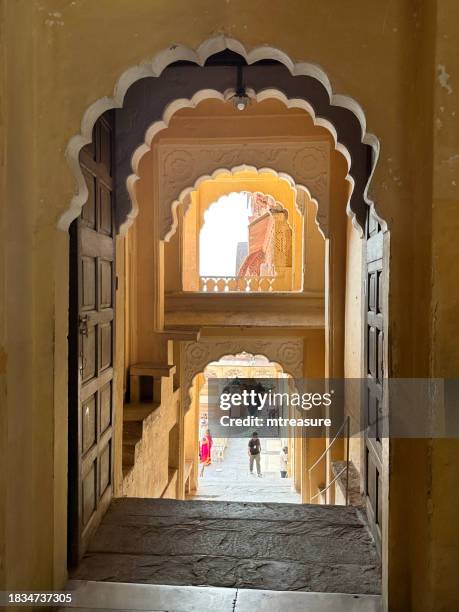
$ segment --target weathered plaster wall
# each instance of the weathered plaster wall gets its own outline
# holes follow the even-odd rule
[[[7,91],[4,101],[7,157],[4,218],[0,270],[5,270],[5,309],[1,315],[0,330],[9,329],[4,348],[7,367],[0,398],[3,417],[1,438],[6,494],[2,495],[7,587],[36,589],[62,585],[65,578],[66,451],[66,388],[67,236],[56,229],[56,221],[67,207],[75,186],[64,156],[66,144],[79,131],[82,115],[94,100],[110,95],[121,72],[153,56],[156,52],[178,42],[195,47],[209,36],[222,33],[238,38],[249,47],[268,43],[284,50],[291,57],[316,62],[326,71],[336,92],[352,95],[364,108],[368,129],[380,138],[381,155],[369,193],[391,228],[391,268],[389,306],[390,372],[394,377],[457,372],[457,338],[449,332],[457,296],[444,269],[453,260],[457,214],[456,162],[444,163],[456,154],[457,132],[451,126],[459,76],[456,0],[439,0],[435,3],[405,0],[388,3],[360,0],[351,3],[294,0],[281,4],[235,0],[217,4],[208,0],[162,2],[136,1],[135,6],[122,0],[43,0],[39,1],[2,2],[1,24],[7,26],[1,45],[5,52]],[[454,543],[457,520],[450,520],[458,477],[447,444],[391,442],[390,551],[384,562],[389,563],[389,594],[393,609],[434,610],[428,589],[446,609],[457,602]],[[436,134],[434,158],[430,146],[440,105],[447,109],[444,130]],[[444,65],[452,90],[451,95],[436,77]],[[434,209],[434,234],[430,234],[432,205]],[[430,248],[435,255],[435,272],[431,268]],[[406,498],[416,499],[415,507],[407,507]],[[436,93],[435,112],[431,93],[434,85]]]
[[[459,273],[458,267],[459,197],[459,60],[457,50],[459,46],[459,3],[442,1],[438,3],[437,28],[443,35],[435,40],[435,68],[433,152],[434,177],[432,199],[432,282],[431,375],[448,378],[459,378]],[[431,592],[431,602],[440,600],[452,608],[459,606],[459,592],[450,587],[454,570],[450,560],[458,553],[454,542],[459,542],[459,525],[457,519],[457,501],[447,504],[438,503],[444,492],[455,488],[459,478],[459,440],[435,440],[431,445],[432,467],[431,479],[432,487],[432,509],[429,535],[432,559]]]

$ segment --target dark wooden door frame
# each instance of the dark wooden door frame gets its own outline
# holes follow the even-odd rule
[[[365,252],[364,275],[364,382],[362,388],[362,426],[363,432],[362,459],[362,478],[365,507],[371,530],[380,552],[382,545],[384,491],[383,484],[384,477],[383,454],[383,438],[387,433],[385,414],[384,379],[386,366],[385,361],[385,310],[384,306],[385,294],[384,245],[384,228],[369,208],[365,230],[366,247]]]
[[[98,120],[93,130],[93,142],[81,151],[80,162],[88,187],[88,200],[79,216],[70,226],[69,289],[69,398],[68,463],[69,467],[68,488],[68,567],[74,567],[83,555],[90,537],[96,528],[109,504],[113,493],[114,435],[114,392],[113,383],[115,339],[115,225],[113,144],[114,128],[114,111],[109,111]]]

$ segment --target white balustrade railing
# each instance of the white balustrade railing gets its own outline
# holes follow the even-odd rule
[[[200,276],[200,291],[205,292],[216,292],[220,293],[227,292],[272,292],[274,282],[276,277],[272,276],[247,276],[243,277],[229,276]]]

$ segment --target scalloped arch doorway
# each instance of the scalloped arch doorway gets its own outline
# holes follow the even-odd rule
[[[333,135],[337,149],[347,158],[349,169],[349,181],[352,187],[347,211],[370,243],[375,245],[367,266],[364,288],[368,288],[370,317],[365,321],[366,353],[369,375],[375,380],[377,401],[382,404],[380,385],[383,360],[387,345],[387,337],[382,323],[387,269],[383,271],[383,236],[387,227],[374,211],[374,207],[367,197],[368,186],[379,152],[378,140],[366,132],[364,115],[357,103],[350,98],[333,94],[327,78],[317,66],[293,62],[279,51],[268,47],[248,52],[236,41],[221,36],[206,42],[196,51],[172,47],[148,64],[128,70],[119,80],[113,97],[97,101],[88,110],[83,119],[81,133],[70,140],[67,156],[77,182],[77,192],[58,224],[66,230],[72,221],[88,225],[102,236],[98,250],[87,244],[89,251],[82,250],[81,232],[75,232],[70,261],[76,263],[71,270],[70,347],[70,390],[75,402],[69,406],[79,413],[86,398],[81,372],[93,366],[97,374],[115,366],[114,324],[115,302],[114,245],[107,256],[107,235],[114,244],[118,230],[134,217],[129,186],[138,161],[156,132],[167,127],[169,119],[179,108],[192,107],[204,96],[228,99],[233,92],[235,58],[206,66],[207,59],[228,49],[243,58],[248,91],[258,101],[274,90],[289,104],[291,100],[310,114],[316,124],[327,129]],[[79,420],[71,418],[69,431],[75,465],[71,466],[70,474],[79,474],[79,480],[74,481],[75,505],[71,520],[78,523],[76,539],[86,537],[99,521],[111,496],[110,490],[101,503],[95,503],[95,512],[90,518],[92,525],[86,535],[81,512],[85,484],[81,469],[85,449],[80,448],[81,433]],[[109,483],[113,477],[115,449],[107,454],[107,445],[101,444],[95,460],[94,496],[98,496],[101,488],[100,465],[104,465]],[[369,515],[378,536],[385,517],[380,515],[381,499],[371,499],[372,491],[368,490],[367,505]],[[113,310],[107,331],[100,332],[108,322],[91,319],[91,312],[105,307]],[[83,205],[93,197],[94,216],[85,219]],[[84,354],[86,339],[93,334],[93,360]],[[91,159],[83,173],[80,161],[83,146]],[[96,299],[85,303],[85,277]],[[382,472],[380,454],[377,450],[373,468]],[[110,382],[101,376],[100,391]],[[107,279],[99,284],[104,268]],[[89,266],[89,274],[82,275],[85,265]],[[381,475],[378,471],[371,477],[377,481]],[[376,449],[370,444],[370,456]],[[111,403],[109,413],[115,413]],[[84,323],[90,321],[89,329]]]

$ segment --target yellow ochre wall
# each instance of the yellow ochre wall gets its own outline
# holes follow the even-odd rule
[[[10,588],[48,589],[63,585],[66,572],[68,235],[56,227],[76,188],[64,153],[70,138],[79,133],[83,113],[94,101],[111,95],[120,75],[128,68],[152,58],[157,52],[179,43],[195,48],[209,37],[223,34],[238,39],[248,48],[267,44],[283,50],[291,58],[320,64],[328,76],[334,92],[354,97],[365,113],[367,130],[380,140],[380,157],[368,192],[390,229],[390,278],[388,306],[389,374],[393,376],[457,376],[459,369],[459,343],[451,327],[456,323],[459,283],[453,282],[457,257],[458,199],[457,120],[459,69],[458,42],[459,4],[456,0],[421,2],[414,0],[354,0],[351,5],[340,0],[290,0],[281,4],[257,0],[214,3],[210,0],[182,1],[68,0],[2,1],[0,7],[2,90],[0,113],[2,207],[0,211],[0,482],[0,583]],[[388,444],[386,463],[391,462],[388,538],[384,545],[384,592],[392,610],[452,610],[458,607],[456,566],[459,525],[454,514],[458,501],[459,462],[457,441],[399,441]]]

